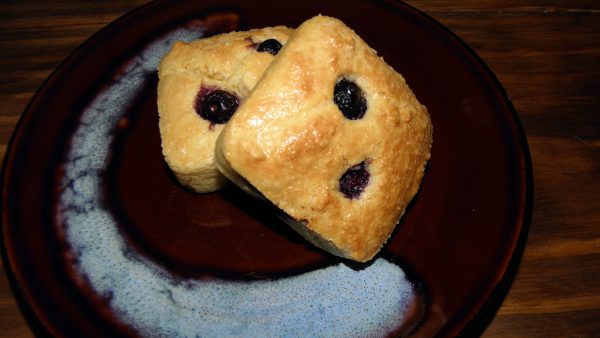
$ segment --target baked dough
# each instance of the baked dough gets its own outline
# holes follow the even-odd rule
[[[315,245],[335,255],[358,261],[368,261],[377,253],[389,237],[419,187],[432,143],[432,127],[426,107],[419,103],[401,75],[384,62],[357,34],[337,19],[318,15],[299,26],[220,135],[216,145],[217,167],[229,178],[248,192],[267,199],[284,213],[283,219],[298,232]],[[343,82],[356,84],[365,110],[362,116],[345,117],[334,95],[334,87]],[[347,180],[348,174],[358,173],[349,179],[356,189],[344,189],[342,182]]]
[[[216,90],[226,91],[241,101],[245,98],[274,58],[270,50],[260,52],[260,47],[262,42],[273,39],[284,45],[292,31],[288,28],[279,26],[240,32],[232,32],[198,40],[189,43],[177,42],[161,61],[158,70],[159,78],[157,100],[159,115],[159,126],[162,143],[162,152],[168,165],[180,183],[194,191],[203,193],[218,190],[227,180],[216,170],[214,155],[214,144],[226,121],[215,123],[201,117],[197,110],[198,97]]]

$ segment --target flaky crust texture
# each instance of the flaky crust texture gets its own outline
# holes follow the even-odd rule
[[[430,152],[432,140],[432,127],[426,107],[419,103],[403,78],[381,59],[359,36],[337,19],[318,15],[304,23],[293,34],[251,94],[228,124],[218,142],[217,149],[232,168],[279,208],[306,227],[311,242],[337,255],[359,261],[367,261],[377,253],[388,238],[404,212],[407,205],[418,190]],[[360,86],[365,93],[368,109],[362,119],[350,120],[344,117],[333,101],[333,85],[342,78],[350,79]],[[360,196],[355,199],[346,198],[339,190],[339,180],[347,169],[363,161],[369,161],[370,181]],[[321,237],[318,241],[311,238],[314,234]]]
[[[265,52],[256,52],[256,45],[265,40],[275,38],[282,44],[286,42],[292,31],[285,27],[280,26],[240,32],[232,32],[198,40],[189,43],[177,42],[161,61],[158,70],[159,79],[157,99],[160,120],[159,125],[162,142],[162,151],[167,163],[179,181],[185,186],[198,192],[207,192],[218,190],[227,181],[215,167],[214,144],[224,125],[220,124],[212,124],[198,115],[194,108],[195,99],[202,86],[213,87],[237,94],[240,99],[245,98],[273,59],[273,55]]]

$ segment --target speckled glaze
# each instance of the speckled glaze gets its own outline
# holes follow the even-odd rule
[[[155,72],[159,61],[175,40],[193,40],[203,35],[202,26],[178,30],[150,44],[129,62],[113,84],[100,92],[84,110],[71,140],[62,167],[64,171],[57,206],[58,232],[62,234],[75,276],[87,281],[81,284],[105,300],[110,310],[117,314],[121,323],[135,329],[143,337],[180,337],[207,336],[247,337],[312,336],[342,337],[383,336],[404,326],[417,300],[416,292],[400,267],[381,259],[368,266],[354,270],[340,263],[329,267],[272,280],[237,281],[221,278],[206,280],[178,276],[133,248],[120,230],[119,209],[104,201],[118,197],[103,190],[112,177],[106,176],[116,155],[112,148],[114,137],[129,133],[120,129],[134,128],[125,122],[127,109],[147,84],[146,78]],[[182,219],[174,217],[156,220],[165,228]],[[202,210],[203,205],[199,203],[190,207]],[[224,227],[236,226],[234,221]],[[215,252],[209,252],[208,257],[214,257]],[[218,242],[230,240],[226,236]],[[336,325],[343,320],[345,325]]]
[[[392,289],[391,307],[376,300],[361,320],[390,324],[365,326],[383,328],[393,336],[412,331],[412,324],[419,323],[414,336],[448,336],[470,332],[483,324],[509,286],[522,241],[530,193],[526,143],[513,110],[502,89],[484,64],[465,46],[440,25],[401,3],[350,1],[341,8],[330,2],[273,3],[225,1],[158,2],[144,7],[108,26],[75,52],[49,79],[29,105],[8,149],[2,179],[2,214],[3,258],[15,290],[35,333],[62,336],[140,336],[151,326],[142,323],[155,304],[179,305],[193,315],[202,309],[183,307],[191,290],[205,289],[235,303],[242,294],[247,302],[216,317],[236,320],[249,314],[258,319],[253,301],[261,304],[261,295],[283,295],[296,306],[294,292],[301,290],[322,306],[329,299],[321,294],[339,293],[360,297],[377,296]],[[156,54],[143,52],[179,30],[210,35],[231,30],[280,25],[294,26],[319,13],[334,16],[348,24],[406,78],[416,95],[428,107],[437,135],[423,185],[392,237],[371,265],[356,265],[338,260],[307,244],[273,215],[270,208],[229,187],[218,193],[199,195],[184,190],[168,170],[161,155],[156,106],[156,75],[148,65],[156,61]],[[74,234],[80,215],[93,215],[92,229],[113,234],[102,238]],[[426,301],[409,309],[410,319],[401,314],[409,279]],[[181,316],[159,324],[156,334],[183,335],[199,328],[174,322]],[[99,276],[88,271],[102,268],[110,256],[129,261],[130,272],[117,268]],[[252,325],[223,327],[218,320],[200,323],[233,334],[251,334]],[[318,307],[312,311],[281,305],[279,312],[294,309],[301,319],[336,308]],[[131,292],[148,303],[126,303],[124,307],[114,306],[124,298],[119,292]],[[124,110],[112,115],[94,108],[110,103]],[[347,281],[353,290],[326,283],[317,288],[313,281]],[[293,321],[282,316],[269,328],[276,330]],[[90,132],[96,122],[105,120],[109,130]],[[343,325],[331,325],[335,331],[323,332],[347,334]],[[116,97],[103,97],[110,88],[120,88]],[[150,282],[159,280],[167,283],[153,289]],[[306,328],[289,326],[291,335]],[[200,305],[215,309],[209,298]],[[92,156],[83,156],[73,149],[83,149]],[[121,94],[125,105],[113,102]],[[94,203],[85,202],[92,190]],[[119,288],[102,288],[103,282]],[[392,279],[372,278],[387,275]]]

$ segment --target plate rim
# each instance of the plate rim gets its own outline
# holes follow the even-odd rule
[[[466,316],[454,329],[448,332],[448,336],[468,337],[480,335],[493,319],[508,293],[513,282],[517,275],[523,253],[527,242],[531,221],[534,198],[534,176],[531,156],[526,133],[517,111],[513,104],[506,90],[495,74],[479,54],[459,36],[446,26],[428,14],[413,6],[399,0],[394,0],[405,5],[443,32],[454,39],[464,52],[464,54],[471,57],[471,64],[476,64],[486,78],[497,90],[506,111],[510,113],[510,120],[513,124],[509,129],[512,133],[513,139],[520,150],[518,154],[520,173],[519,177],[523,184],[520,185],[520,199],[518,223],[516,234],[513,238],[509,257],[503,261],[504,265],[494,284],[488,291],[484,301],[478,303],[476,311],[471,311],[470,316]],[[443,331],[448,331],[445,324]]]
[[[518,166],[521,170],[518,175],[521,180],[517,224],[508,257],[502,260],[503,265],[496,277],[495,282],[486,293],[483,301],[469,309],[469,315],[449,327],[449,322],[443,325],[440,333],[451,335],[468,336],[483,332],[496,313],[509,290],[516,276],[527,239],[531,223],[534,195],[534,185],[532,161],[526,134],[517,111],[513,105],[504,87],[490,68],[474,50],[454,32],[431,16],[409,4],[396,0],[392,2],[383,0],[382,4],[392,5],[396,10],[406,9],[427,22],[445,35],[453,38],[464,54],[470,57],[469,63],[474,64],[479,71],[479,76],[485,75],[485,82],[489,82],[496,90],[500,100],[505,106],[502,110],[511,113],[506,119],[513,123],[508,128],[518,150]],[[9,228],[7,217],[8,213],[7,182],[11,172],[15,154],[15,144],[19,144],[21,139],[25,137],[24,127],[35,113],[33,109],[53,81],[91,45],[97,40],[120,23],[153,6],[162,6],[164,2],[154,1],[140,6],[123,14],[97,31],[80,44],[57,66],[39,86],[21,115],[8,141],[1,171],[0,186],[0,204],[1,212],[0,251],[5,271],[11,290],[28,325],[36,333],[46,335],[53,331],[54,326],[40,310],[34,306],[36,302],[16,272],[16,259],[11,254],[10,245],[7,241]]]

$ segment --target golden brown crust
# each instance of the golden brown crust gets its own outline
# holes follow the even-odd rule
[[[275,38],[283,45],[291,33],[291,29],[281,26],[269,28],[257,29],[244,32],[232,32],[194,41],[190,43],[176,42],[169,53],[164,57],[159,66],[158,105],[160,120],[159,124],[162,141],[163,154],[167,163],[179,181],[184,185],[198,192],[210,192],[218,189],[227,181],[216,168],[214,162],[214,144],[224,125],[211,123],[201,118],[194,109],[194,102],[198,92],[202,86],[218,88],[235,94],[241,99],[245,98],[273,59],[273,55],[265,52],[257,52],[255,46],[266,39]]]
[[[307,229],[298,231],[311,234],[306,239],[337,255],[359,261],[367,261],[376,254],[390,235],[409,202],[417,191],[428,159],[432,140],[432,128],[426,108],[419,103],[401,75],[389,66],[350,29],[337,19],[321,16],[317,16],[303,23],[295,32],[222,133],[217,145],[225,172],[230,169],[236,172],[278,207],[297,221],[293,226],[305,225]],[[365,93],[368,109],[363,119],[349,120],[343,116],[333,100],[333,88],[342,76],[356,82]],[[370,181],[360,196],[355,199],[346,198],[339,190],[339,179],[348,168],[365,160],[369,161]]]

